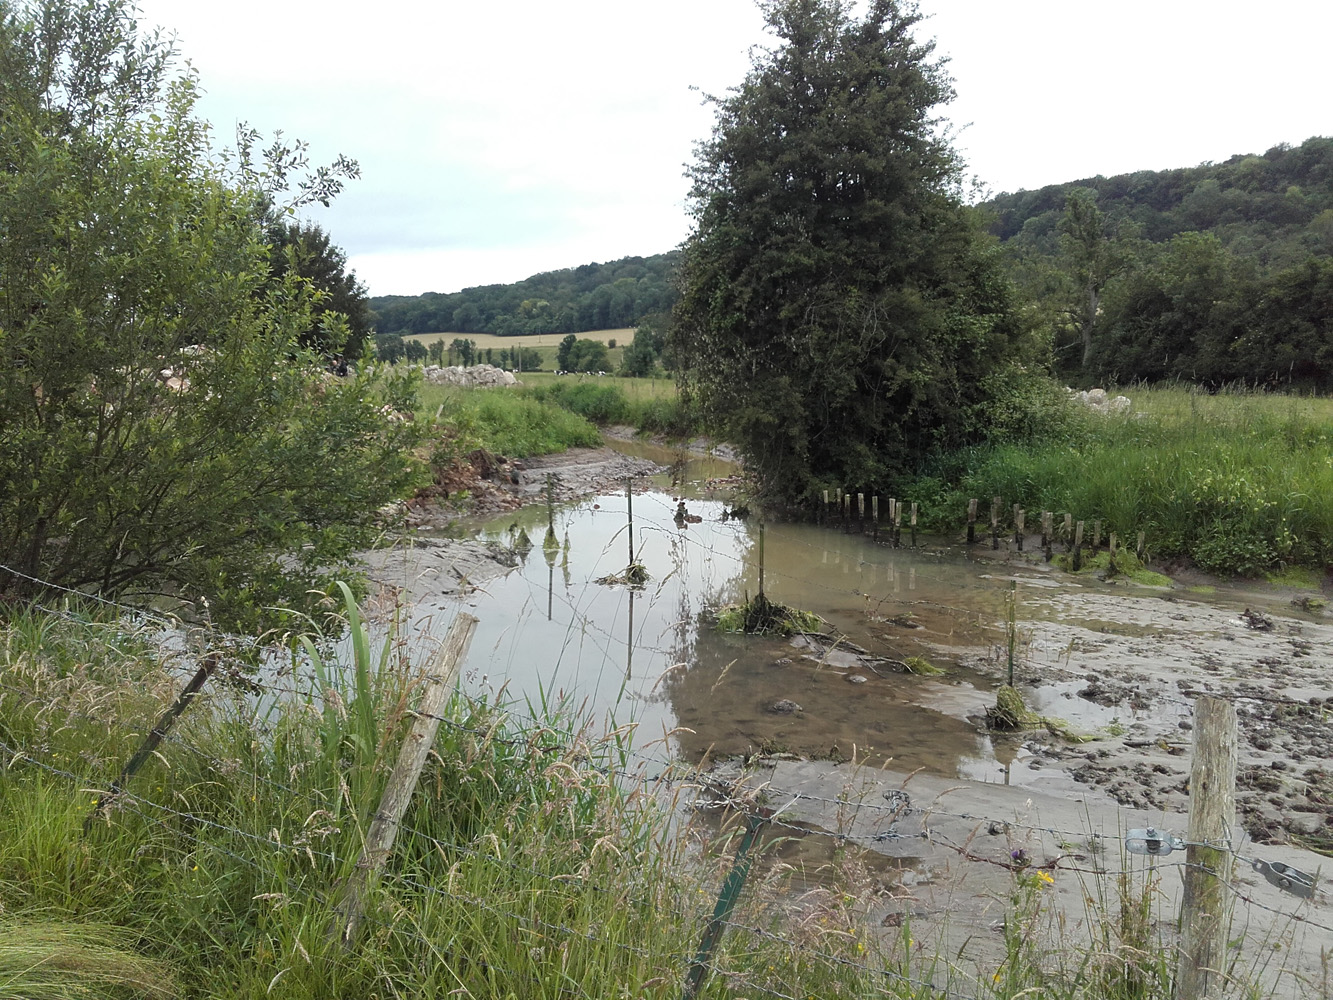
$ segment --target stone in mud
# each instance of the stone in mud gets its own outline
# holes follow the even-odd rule
[[[775,714],[792,714],[803,711],[802,706],[789,699],[782,699],[775,702],[768,707],[769,712]]]
[[[862,684],[866,683],[868,679],[864,675],[856,674],[848,674],[844,676],[844,680],[853,684]]]

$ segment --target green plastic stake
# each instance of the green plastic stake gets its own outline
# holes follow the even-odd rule
[[[732,868],[724,881],[712,916],[701,940],[699,950],[688,972],[682,1000],[693,1000],[700,990],[707,976],[712,955],[721,937],[726,922],[742,892],[749,870],[748,854],[766,820],[762,815],[746,814],[747,827],[736,853]]]

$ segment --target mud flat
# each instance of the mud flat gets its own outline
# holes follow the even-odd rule
[[[766,761],[743,771],[738,764],[722,765],[714,776],[718,784],[741,783],[737,792],[778,812],[767,831],[782,840],[769,848],[779,862],[807,870],[826,864],[840,874],[808,877],[809,889],[772,897],[770,908],[793,926],[809,926],[829,904],[829,893],[856,890],[863,926],[907,949],[918,963],[908,973],[943,984],[952,973],[967,987],[998,975],[1006,954],[1006,928],[1017,898],[1025,897],[1032,910],[1021,928],[1039,952],[1063,952],[1074,967],[1082,960],[1113,962],[1122,914],[1147,899],[1146,943],[1173,946],[1180,903],[1182,851],[1158,859],[1126,853],[1124,835],[1130,829],[1153,827],[1183,835],[1188,823],[1184,813],[1130,807],[1107,809],[1100,793],[1058,794],[881,769],[806,761]],[[1270,884],[1244,861],[1236,860],[1231,881],[1236,984],[1255,983],[1264,995],[1299,997],[1327,995],[1326,955],[1333,913],[1327,890],[1318,887],[1314,900],[1302,901]],[[1290,845],[1245,845],[1240,854],[1315,872],[1321,858]],[[1123,899],[1117,888],[1121,873],[1128,873]]]
[[[1237,806],[1244,831],[1259,844],[1292,841],[1326,849],[1333,845],[1333,624],[1323,614],[1277,605],[1237,610],[1201,603],[1172,593],[1127,586],[1112,593],[1073,586],[1057,590],[1025,589],[1016,680],[1033,710],[1065,721],[1094,740],[1082,745],[1040,736],[1023,741],[1020,755],[1028,765],[1063,772],[1079,782],[1100,788],[1123,807],[1183,812],[1187,807],[1193,700],[1203,693],[1233,701],[1241,724]],[[979,669],[995,669],[994,657],[979,652],[963,659]]]

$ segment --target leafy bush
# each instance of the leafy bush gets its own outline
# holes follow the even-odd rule
[[[304,607],[374,534],[377,510],[412,486],[419,472],[408,456],[417,436],[414,426],[385,416],[412,407],[412,382],[371,366],[344,381],[323,376],[321,359],[299,344],[315,323],[316,292],[293,272],[272,275],[263,225],[302,157],[301,147],[276,143],[260,157],[250,151],[255,135],[241,132],[236,165],[218,159],[208,125],[194,116],[195,79],[169,75],[172,52],[158,37],[138,38],[134,7],[126,0],[94,0],[85,6],[34,0],[0,4],[0,162],[0,428],[0,562],[18,573],[0,578],[0,596],[32,596],[47,582],[61,587],[172,595],[210,609],[215,622],[256,623],[270,606]],[[291,205],[330,198],[356,165],[344,162],[306,178]],[[327,312],[319,322],[321,344],[341,345],[349,335],[345,317]]]

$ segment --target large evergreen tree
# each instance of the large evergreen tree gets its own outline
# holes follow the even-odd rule
[[[348,270],[346,254],[318,224],[306,221],[276,220],[266,227],[267,240],[270,245],[270,265],[274,278],[281,279],[290,271],[309,281],[317,297],[312,310],[312,325],[300,338],[301,345],[329,357],[339,356],[353,361],[363,356],[371,332],[372,322],[368,293],[353,271]],[[342,337],[335,337],[326,318],[331,313],[341,315],[347,323]]]
[[[920,18],[913,7],[891,0],[873,0],[860,20],[842,0],[770,0],[764,12],[780,44],[758,54],[744,82],[725,96],[712,98],[717,118],[711,137],[699,144],[690,173],[695,230],[684,246],[680,297],[671,340],[679,358],[681,383],[727,430],[773,495],[792,500],[812,496],[821,485],[878,486],[933,446],[963,440],[984,419],[984,375],[1008,357],[1018,339],[1005,281],[958,194],[960,165],[933,110],[952,97],[951,86],[931,48],[912,37]]]

